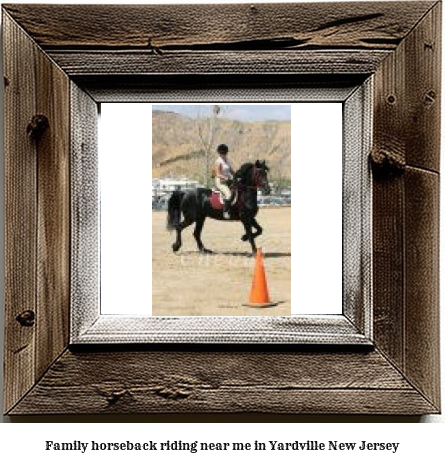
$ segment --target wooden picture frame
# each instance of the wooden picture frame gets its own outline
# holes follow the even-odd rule
[[[440,412],[438,271],[439,255],[439,159],[441,43],[441,2],[363,2],[359,3],[219,5],[3,5],[5,125],[6,270],[5,275],[5,366],[4,411],[8,415],[103,413],[279,413],[427,414]],[[71,208],[71,153],[76,150],[87,164],[95,129],[86,123],[75,126],[80,135],[73,138],[73,119],[89,114],[94,103],[126,98],[130,100],[160,87],[183,93],[195,88],[248,87],[341,87],[363,83],[372,77],[372,144],[369,157],[372,168],[372,325],[370,344],[276,344],[148,344],[70,345],[71,252],[72,230],[78,223],[77,211]],[[356,320],[358,328],[366,323]]]

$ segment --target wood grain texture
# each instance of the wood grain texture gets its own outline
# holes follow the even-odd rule
[[[374,340],[377,345],[400,369],[404,370],[405,321],[404,280],[404,181],[400,176],[376,172],[373,178],[373,238],[374,326]],[[373,158],[389,159],[391,163],[405,165],[406,130],[405,119],[406,107],[404,103],[406,80],[405,68],[406,62],[405,41],[383,62],[374,77],[375,90],[374,91]]]
[[[36,249],[37,245],[36,230],[37,207],[36,196],[36,146],[27,133],[27,126],[35,112],[35,70],[33,64],[35,53],[35,47],[26,35],[7,15],[3,15],[4,71],[4,101],[5,109],[4,132],[5,176],[5,356],[4,411],[10,410],[35,383],[35,339],[36,327],[34,323],[36,290]],[[26,325],[20,324],[16,318],[24,312],[30,312],[28,320],[22,320]]]
[[[365,413],[408,414],[431,412],[436,410],[378,353],[338,352],[332,351],[310,353],[300,352],[238,352],[232,353],[216,350],[212,352],[178,351],[72,353],[68,351],[60,358],[21,404],[13,410],[12,414],[54,413],[198,413]]]
[[[97,102],[103,103],[116,102],[206,102],[211,101],[232,102],[277,102],[288,101],[292,96],[293,89],[297,89],[295,95],[307,92],[317,101],[322,94],[324,101],[329,100],[326,91],[337,91],[338,95],[334,97],[334,101],[343,101],[348,97],[347,89],[362,85],[364,75],[356,74],[255,74],[247,74],[184,74],[180,76],[173,74],[164,75],[154,74],[149,76],[145,75],[80,75],[72,76],[74,82],[83,89]]]
[[[188,76],[194,78],[194,83],[182,81],[179,85],[177,76],[169,76],[177,79],[171,82],[175,85],[169,86],[167,76],[150,76],[150,86],[141,79],[141,87],[125,86],[119,76],[113,76],[113,80],[109,79],[107,87],[99,87],[96,80],[93,88],[89,85],[85,87],[85,91],[97,102],[104,103],[115,102],[135,103],[140,102],[152,103],[173,102],[180,103],[192,102],[196,103],[214,101],[231,103],[272,102],[270,103],[295,101],[306,102],[344,102],[351,94],[355,88],[362,84],[360,79],[355,85],[347,85],[352,81],[349,75],[347,81],[335,82],[331,81],[332,87],[328,86],[326,80],[321,80],[319,84],[312,75],[304,77],[310,81],[308,85],[304,85],[297,75],[283,77],[276,74],[272,75],[250,76],[250,85],[246,78],[250,75],[238,75],[236,80],[233,76],[223,75],[205,75],[205,86],[202,86],[203,76]],[[161,87],[154,82],[161,79],[165,82]],[[277,81],[277,77],[282,77],[282,82]],[[93,82],[90,77],[89,84]],[[228,83],[233,82],[233,87]]]
[[[289,74],[293,73],[306,74],[363,74],[368,75],[376,71],[379,64],[390,52],[386,50],[353,50],[345,51],[327,50],[323,51],[303,50],[287,50],[269,51],[212,51],[204,53],[200,51],[188,51],[166,52],[160,55],[147,51],[50,51],[49,56],[56,61],[61,68],[74,78],[85,75],[91,76],[116,75],[170,74],[183,75],[184,73],[206,75],[219,73],[226,74],[257,74],[272,73]]]
[[[6,220],[6,282],[5,410],[11,414],[65,413],[238,412],[418,414],[439,412],[438,327],[438,199],[440,88],[440,2],[401,2],[294,4],[152,6],[114,5],[6,5],[4,17]],[[375,351],[326,347],[279,351],[258,346],[248,351],[241,348],[150,347],[150,351],[129,351],[117,345],[113,351],[95,347],[82,351],[75,347],[60,354],[66,344],[66,281],[67,269],[66,150],[67,130],[67,78],[42,53],[61,64],[76,82],[110,98],[118,86],[136,92],[148,85],[175,88],[199,88],[204,77],[207,88],[229,85],[252,86],[252,75],[263,86],[268,73],[283,73],[276,80],[296,80],[305,86],[324,81],[341,83],[374,72],[374,152],[398,166],[399,172],[375,175],[373,187],[374,333]],[[38,141],[26,136],[26,126],[37,112],[47,113],[49,128]]]
[[[6,307],[5,395],[4,408],[7,412],[32,386],[68,344],[69,293],[69,199],[68,165],[69,145],[69,118],[68,79],[6,13],[4,19],[4,42],[7,46],[5,56],[5,117],[6,235],[6,281],[5,285]],[[41,133],[28,133],[28,125],[35,115],[45,115],[49,122],[49,128]],[[32,313],[32,318],[19,322],[16,317],[24,312]]]
[[[394,164],[403,168],[406,163],[406,136],[407,118],[406,93],[406,62],[407,58],[405,42],[403,42],[398,49],[384,60],[375,75],[374,119],[373,132],[374,130],[373,145],[373,151],[372,155],[374,160],[383,158]]]
[[[384,60],[376,74],[375,140],[374,151],[384,153],[397,163],[413,165],[438,172],[440,159],[439,136],[440,130],[441,46],[441,4],[438,3],[391,55]]]
[[[405,313],[404,290],[404,220],[403,216],[404,198],[404,182],[400,177],[380,180],[374,179],[373,186],[373,284],[374,342],[393,362],[397,366],[403,371],[404,367],[404,337]]]
[[[90,75],[195,74],[259,74],[263,73],[350,74],[372,74],[388,51],[395,49],[421,18],[433,6],[435,2],[385,3],[349,3],[325,4],[321,10],[318,4],[302,3],[298,4],[216,5],[56,5],[5,5],[6,9],[33,37],[70,76]]]
[[[321,9],[319,4],[304,3],[284,4],[277,3],[249,5],[226,4],[214,5],[30,5],[9,4],[3,6],[45,50],[51,48],[129,48],[156,49],[201,47],[218,45],[223,50],[228,43],[244,49],[266,47],[277,49],[281,47],[314,48],[385,48],[394,49],[434,4],[434,2],[413,2],[367,2],[325,3]]]
[[[440,408],[440,354],[438,341],[440,325],[439,316],[439,174],[415,168],[407,168],[405,175],[405,207],[404,212],[406,225],[405,244],[406,269],[405,274],[406,298],[405,339],[406,343],[405,354],[406,366],[405,371],[408,379],[436,405]]]
[[[405,92],[403,96],[407,110],[404,122],[407,128],[406,139],[406,164],[439,172],[440,168],[440,153],[441,79],[441,46],[442,26],[441,17],[442,4],[440,1],[404,41],[406,57],[406,71]]]
[[[87,93],[71,82],[70,87],[71,102],[70,115],[71,138],[70,145],[70,184],[72,221],[70,226],[71,250],[70,269],[71,273],[70,286],[70,342],[92,325],[100,313],[100,270],[99,203],[100,195],[99,188],[98,127],[98,105]]]
[[[362,334],[366,335],[372,340],[372,236],[371,228],[372,208],[372,185],[368,158],[372,145],[372,100],[373,94],[372,77],[352,92],[343,105],[343,178],[342,182],[343,208],[343,266],[342,270],[343,282],[343,314]]]
[[[40,377],[52,362],[67,346],[69,335],[69,277],[70,255],[69,251],[70,241],[70,193],[69,170],[70,144],[70,124],[69,111],[70,107],[69,86],[69,79],[41,50],[37,50],[35,58],[36,72],[36,86],[38,90],[36,101],[36,113],[47,116],[49,126],[36,142],[37,151],[38,217],[37,233],[38,243],[37,274],[37,307],[36,376]]]
[[[232,317],[216,318],[203,316],[198,319],[191,317],[160,317],[152,318],[130,317],[122,318],[118,315],[100,315],[100,308],[93,308],[97,300],[85,299],[85,294],[90,291],[88,284],[96,286],[96,282],[90,279],[95,270],[90,270],[85,266],[81,267],[77,266],[77,273],[83,286],[78,286],[84,293],[79,297],[79,302],[75,302],[73,296],[71,335],[71,343],[76,344],[149,344],[153,343],[198,344],[295,344],[367,346],[372,345],[368,334],[358,331],[356,324],[343,315],[312,318],[299,317],[253,316],[246,318]],[[73,287],[78,284],[74,280]],[[369,318],[371,311],[367,309]]]
[[[440,155],[440,98],[438,89],[440,85],[440,49],[441,5],[437,4],[393,54],[385,59],[376,74],[373,157],[386,157],[388,164],[397,170],[377,171],[374,181],[374,284],[375,294],[374,329],[376,344],[422,393],[436,405],[440,405],[438,347],[438,327],[439,309],[438,298],[439,260],[438,237],[439,220],[438,189],[438,175]]]

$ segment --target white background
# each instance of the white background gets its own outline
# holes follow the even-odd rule
[[[97,463],[98,456],[75,453],[45,453],[44,441],[49,439],[63,441],[80,440],[84,441],[159,440],[171,439],[221,441],[251,441],[255,439],[264,441],[278,439],[290,441],[312,439],[321,441],[336,440],[353,441],[357,440],[402,442],[400,451],[396,454],[378,452],[356,453],[333,453],[321,455],[285,453],[279,455],[268,453],[254,454],[240,453],[203,455],[182,453],[163,457],[164,462],[197,463],[203,461],[217,464],[251,459],[258,462],[308,463],[321,464],[332,460],[344,464],[369,463],[398,464],[419,463],[438,464],[443,462],[444,451],[443,440],[445,436],[445,417],[441,415],[421,417],[420,421],[438,424],[425,425],[392,423],[411,419],[395,417],[332,417],[328,416],[320,417],[250,417],[250,421],[261,421],[261,424],[244,424],[245,416],[200,417],[197,424],[152,424],[152,422],[185,421],[175,416],[77,417],[36,417],[13,420],[17,424],[9,424],[10,418],[3,418],[4,423],[0,428],[0,459],[6,463],[42,463],[51,464],[70,463]],[[110,464],[131,460],[132,465],[149,463],[153,460],[161,460],[160,455],[128,455],[124,453],[107,454],[99,456]],[[444,380],[445,368],[443,362],[445,355],[442,343],[442,379]],[[2,314],[0,350],[3,351],[3,318]],[[134,422],[134,424],[106,424],[106,422]],[[170,0],[170,3],[186,3],[182,0],[177,1]],[[440,326],[444,335],[444,317]],[[321,421],[325,424],[309,424],[314,421]],[[68,422],[62,426],[51,422]],[[105,422],[97,426],[89,422]],[[34,422],[50,422],[39,426]],[[78,0],[71,3],[91,3]],[[445,398],[442,381],[442,400]],[[363,424],[353,424],[361,421],[370,422]],[[220,423],[205,424],[214,420]],[[349,423],[331,424],[336,421]],[[279,423],[267,423],[268,419]],[[234,424],[221,423],[229,420]],[[242,0],[238,3],[252,3]],[[444,133],[442,128],[442,147]],[[0,204],[3,209],[3,198]],[[442,235],[445,228],[442,224]]]
[[[151,105],[134,103],[124,104],[105,104],[101,106],[101,114],[99,128],[99,164],[101,200],[101,313],[106,314],[151,314],[152,298],[152,255],[151,164]]]

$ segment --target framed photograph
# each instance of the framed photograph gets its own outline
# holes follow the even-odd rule
[[[422,414],[440,412],[439,359],[439,185],[441,2],[405,2],[194,5],[2,5],[5,114],[6,310],[4,412],[9,415],[103,413],[286,413]]]

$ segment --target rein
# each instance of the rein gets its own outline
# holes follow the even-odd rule
[[[259,186],[251,186],[240,182],[236,182],[235,180],[234,185],[236,186],[240,186],[247,189],[253,189],[257,190]]]

